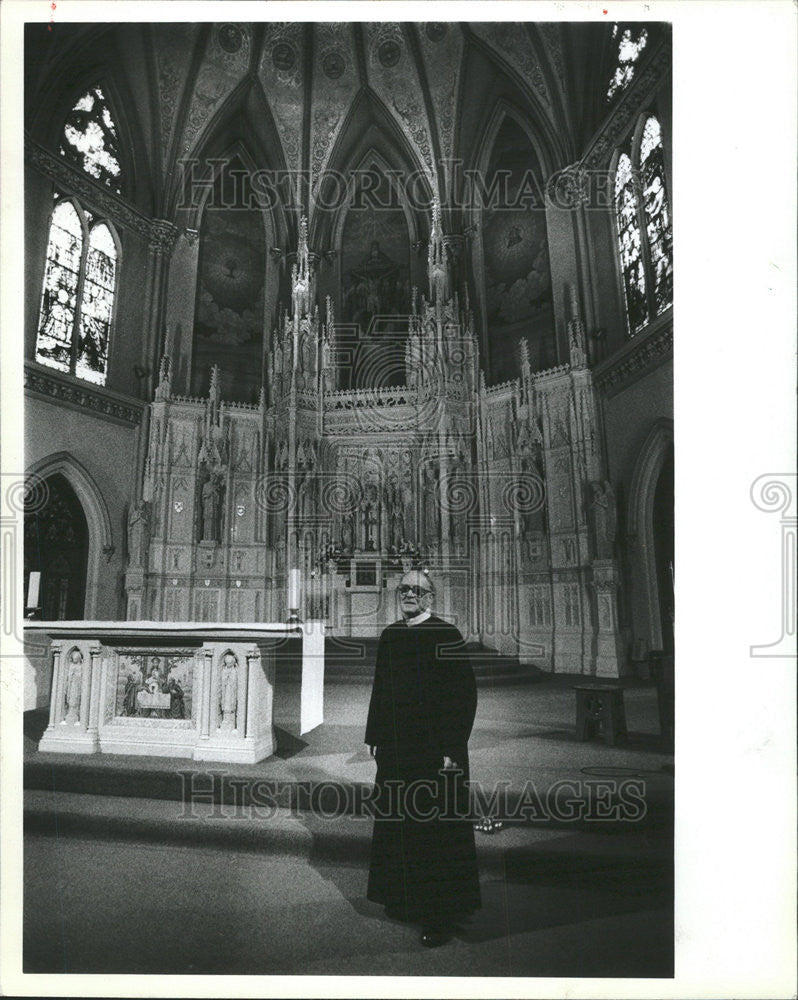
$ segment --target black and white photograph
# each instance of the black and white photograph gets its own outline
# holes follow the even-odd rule
[[[519,995],[524,983],[571,981],[571,996],[702,996],[678,989],[678,940],[690,944],[676,892],[700,885],[680,875],[685,827],[714,823],[719,841],[736,815],[692,812],[698,758],[695,712],[728,740],[765,710],[739,685],[777,683],[794,647],[795,481],[764,453],[742,500],[767,536],[774,593],[766,620],[783,637],[767,649],[746,638],[747,673],[705,656],[723,623],[692,599],[728,569],[697,557],[695,447],[716,374],[704,367],[703,394],[680,406],[694,380],[674,374],[674,357],[697,338],[691,303],[704,286],[679,220],[697,209],[681,192],[712,181],[680,175],[678,60],[679,19],[670,4],[435,5],[339,4],[83,4],[22,4],[16,77],[21,102],[13,162],[3,133],[4,170],[21,172],[14,286],[4,219],[3,297],[14,296],[15,367],[4,370],[3,441],[15,425],[3,468],[3,629],[18,694],[4,737],[4,776],[19,807],[18,897],[14,985],[92,995],[105,981],[140,996],[145,976],[172,995],[184,978],[235,996],[241,977],[272,977],[305,995],[350,995],[465,995]],[[741,349],[718,325],[698,329],[718,353]],[[773,248],[772,281],[787,280],[795,253]],[[775,25],[789,32],[791,4],[771,4]],[[750,978],[731,979],[724,995],[750,996]],[[792,753],[771,733],[790,781]]]

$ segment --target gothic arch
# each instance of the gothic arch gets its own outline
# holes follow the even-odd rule
[[[383,169],[398,171],[403,178],[415,177],[419,183],[414,186],[414,197],[418,203],[411,206],[415,218],[410,234],[426,229],[426,225],[419,226],[419,218],[428,217],[433,195],[433,188],[425,166],[416,154],[407,137],[378,96],[368,88],[360,92],[350,106],[336,138],[324,169],[326,173],[337,172],[345,177],[371,156],[378,154]],[[329,239],[340,211],[326,211],[317,209],[310,220],[309,235],[311,245],[318,250],[329,248],[324,238]]]
[[[28,468],[26,475],[44,480],[55,474],[63,475],[73,489],[82,507],[89,531],[89,541],[86,582],[84,615],[87,621],[95,618],[99,593],[102,559],[109,559],[115,550],[111,523],[106,504],[101,492],[91,476],[80,462],[67,452],[62,451],[36,462]]]
[[[261,171],[278,172],[286,169],[279,137],[268,102],[261,89],[250,85],[248,80],[244,80],[232,92],[205,127],[193,153],[193,162],[200,163],[227,160],[237,156],[253,175]],[[216,181],[220,168],[218,162],[214,167],[208,184],[202,186],[200,197],[192,197],[192,182],[188,172],[183,172],[181,185],[179,172],[169,178],[169,212],[174,213],[180,204],[186,208],[187,225],[198,229],[211,186]],[[292,220],[288,216],[281,197],[261,209],[268,238],[278,245],[292,230]]]
[[[638,454],[631,482],[627,516],[627,537],[643,594],[645,611],[648,619],[648,638],[651,649],[661,649],[663,639],[660,618],[660,598],[657,576],[653,524],[654,499],[659,477],[664,465],[667,454],[674,441],[673,420],[660,418],[651,428]]]
[[[97,85],[102,89],[118,134],[119,159],[121,170],[121,197],[149,214],[154,208],[153,166],[147,152],[151,144],[143,129],[135,101],[129,99],[133,89],[122,66],[111,62],[110,55],[101,60],[90,58],[80,64],[76,61],[83,52],[73,54],[69,61],[61,60],[59,76],[70,80],[70,85],[62,89],[56,85],[54,89],[58,96],[52,104],[45,102],[47,109],[36,122],[36,139],[53,151],[57,151],[66,118],[76,102],[93,86]]]
[[[495,142],[503,124],[507,118],[513,120],[526,135],[538,161],[541,172],[540,181],[541,187],[545,186],[547,178],[554,172],[556,160],[525,113],[505,98],[501,97],[497,100],[485,122],[484,127],[480,130],[483,137],[477,148],[475,159],[473,165],[484,174],[488,169]]]
[[[396,194],[404,214],[407,225],[409,238],[411,245],[420,238],[418,222],[401,188],[397,183],[391,165],[375,147],[371,146],[363,154],[350,168],[351,172],[365,171],[373,167],[384,174],[386,179]],[[340,252],[344,227],[350,206],[345,202],[338,211],[332,226],[330,239],[331,247]]]

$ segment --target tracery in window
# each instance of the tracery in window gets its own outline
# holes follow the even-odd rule
[[[633,335],[641,330],[648,321],[648,311],[645,269],[641,248],[641,234],[638,218],[637,198],[635,190],[631,160],[625,152],[619,159],[615,180],[615,201],[618,244],[629,325],[629,332]]]
[[[636,63],[648,40],[648,32],[646,28],[621,27],[617,22],[612,28],[612,38],[617,44],[617,51],[616,64],[606,95],[607,102],[611,101],[630,84],[634,76]]]
[[[654,312],[658,315],[672,303],[672,238],[670,212],[665,179],[663,149],[660,125],[656,118],[650,117],[645,124],[640,147],[640,161],[646,231],[653,281]]]
[[[95,85],[77,102],[67,117],[60,145],[59,152],[77,167],[118,193],[122,190],[117,129],[104,94],[99,85]]]
[[[37,362],[101,385],[105,384],[108,361],[108,349],[118,267],[118,251],[112,232],[106,223],[98,222],[89,229],[87,239],[84,234],[93,221],[91,213],[85,212],[70,201],[64,200],[57,203],[51,218],[35,356]]]
[[[83,245],[83,228],[78,214],[71,202],[63,201],[54,208],[49,235],[36,352],[36,361],[63,371],[69,371],[71,364],[72,340]]]

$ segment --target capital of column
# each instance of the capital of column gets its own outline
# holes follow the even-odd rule
[[[155,255],[167,255],[171,253],[179,235],[179,230],[175,225],[167,220],[160,220],[156,219],[151,221],[149,228],[149,252]]]

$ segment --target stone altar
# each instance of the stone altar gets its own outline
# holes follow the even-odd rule
[[[40,751],[62,753],[155,755],[203,761],[257,763],[274,753],[273,706],[276,665],[281,656],[295,656],[301,642],[303,677],[323,678],[323,629],[311,622],[296,627],[277,624],[168,623],[140,622],[42,622],[26,626],[26,639],[48,645],[53,667],[49,724],[39,744]],[[319,697],[314,691],[312,721],[315,726],[322,722]]]

